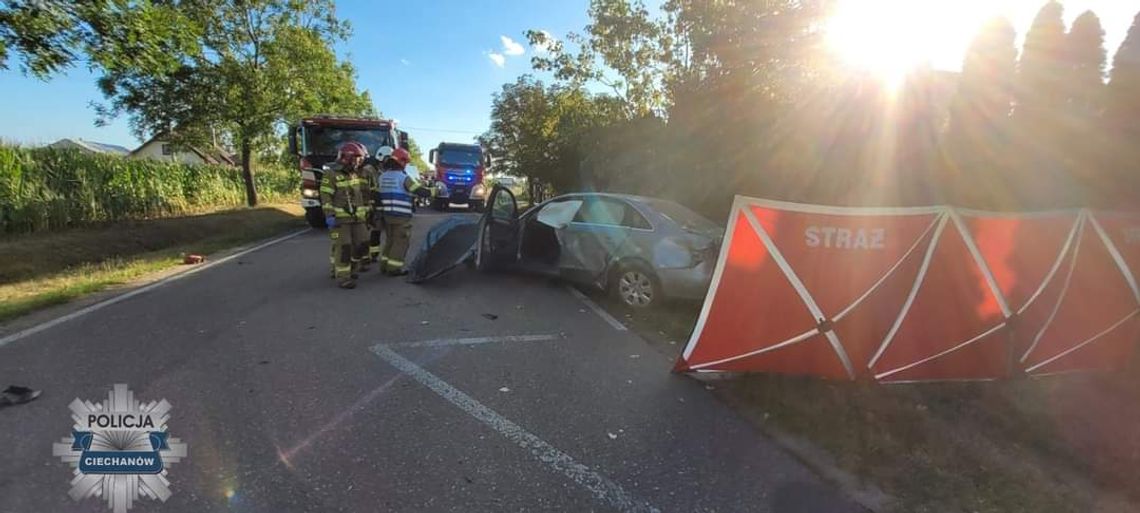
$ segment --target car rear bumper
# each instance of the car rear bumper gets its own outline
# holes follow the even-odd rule
[[[698,300],[704,298],[710,285],[715,263],[706,261],[694,267],[688,268],[655,269],[664,293],[668,298]]]

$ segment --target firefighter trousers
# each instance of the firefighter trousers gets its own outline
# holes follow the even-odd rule
[[[378,217],[369,224],[369,231],[368,254],[371,262],[378,262],[379,260],[382,248],[381,245],[381,238],[383,231],[383,222],[381,218]]]
[[[367,229],[365,223],[357,221],[350,222],[339,222],[335,227],[330,229],[330,236],[332,244],[333,260],[333,273],[335,278],[339,280],[345,280],[360,269],[361,264],[367,253]]]
[[[404,260],[408,249],[412,224],[412,219],[408,217],[402,217],[388,216],[383,219],[384,237],[381,259],[381,270],[386,272],[403,270],[405,264]]]

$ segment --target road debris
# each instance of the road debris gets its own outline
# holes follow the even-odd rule
[[[505,387],[498,388],[499,392],[505,393],[510,392],[510,389],[508,387],[504,386]]]
[[[494,320],[498,319],[498,315],[487,313],[485,313],[481,316],[489,320]]]

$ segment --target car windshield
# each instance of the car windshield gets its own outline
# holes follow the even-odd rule
[[[439,160],[441,164],[460,166],[478,166],[481,162],[481,151],[477,148],[445,148],[440,151]]]
[[[645,201],[649,207],[656,211],[664,217],[679,225],[684,230],[698,233],[712,235],[718,234],[724,230],[711,221],[687,208],[681,205],[671,201],[654,199]]]
[[[385,146],[394,147],[390,128],[353,128],[312,126],[305,128],[305,153],[309,155],[330,156],[336,155],[339,145],[348,141],[356,141],[364,144],[371,154],[375,154],[380,147]]]

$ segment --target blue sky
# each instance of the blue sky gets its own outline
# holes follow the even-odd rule
[[[530,58],[536,50],[527,46],[523,33],[528,29],[545,30],[560,38],[572,30],[580,30],[587,22],[587,0],[339,0],[338,15],[352,21],[355,34],[337,50],[352,61],[359,71],[358,86],[370,91],[377,106],[386,116],[399,120],[425,150],[444,140],[465,142],[488,127],[492,94],[530,69]],[[0,72],[0,98],[1,140],[32,144],[49,143],[65,136],[134,147],[138,145],[124,117],[107,127],[95,127],[91,103],[101,100],[93,75],[80,68],[45,82],[22,76],[16,68]],[[976,25],[991,14],[1009,15],[1023,34],[1043,0],[957,0],[949,2],[960,15],[960,25],[941,31],[921,30],[939,36],[927,55],[940,67],[955,67]],[[1140,6],[1140,0],[1065,0],[1067,22],[1087,8],[1098,12],[1107,31],[1107,46],[1111,57]],[[906,3],[918,0],[843,0],[856,5]],[[857,23],[865,32],[855,33],[857,41],[882,30],[871,23]],[[925,23],[912,17],[910,26],[931,25],[945,28],[950,25],[944,18]]]
[[[358,68],[358,87],[369,90],[377,107],[387,117],[397,119],[426,150],[442,141],[467,142],[488,127],[492,94],[520,75],[530,71],[530,58],[535,51],[526,44],[524,32],[533,28],[561,35],[586,25],[587,0],[560,1],[512,0],[477,1],[439,0],[341,0],[337,2],[337,14],[352,21],[354,30],[351,39],[337,49]],[[31,144],[49,143],[65,136],[134,147],[138,144],[125,117],[106,127],[95,127],[91,103],[103,99],[94,84],[95,76],[81,68],[44,82],[20,75],[16,62],[9,62],[11,69],[0,72],[0,118],[7,121],[0,126],[0,139]],[[516,44],[504,44],[504,35]]]

